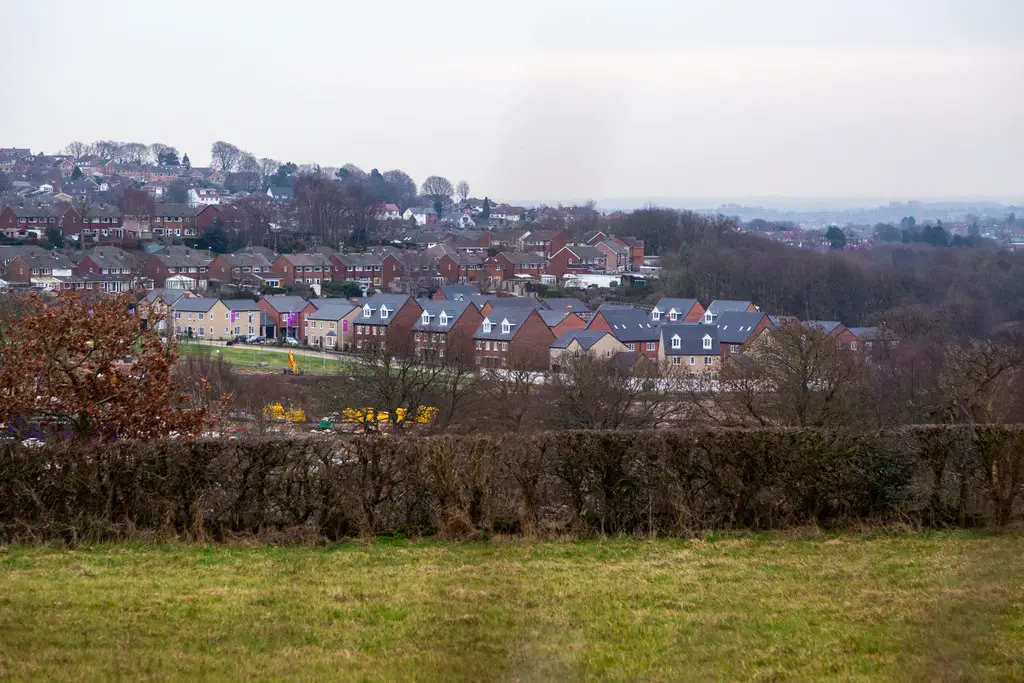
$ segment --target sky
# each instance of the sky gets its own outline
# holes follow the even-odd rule
[[[565,0],[389,2],[190,0],[157,3],[134,0],[1,0],[4,63],[0,70],[0,146],[25,146],[51,153],[73,140],[114,139],[173,144],[197,165],[208,164],[211,142],[224,139],[258,155],[299,163],[405,170],[419,182],[433,174],[470,182],[473,195],[550,202],[586,199],[816,197],[913,199],[1024,196],[1024,1],[1015,0]]]

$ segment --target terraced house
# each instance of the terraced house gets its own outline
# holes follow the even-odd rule
[[[549,365],[549,347],[556,338],[535,308],[511,307],[507,308],[495,308],[487,313],[473,337],[477,365],[489,368],[511,368],[543,371]]]
[[[408,295],[394,294],[377,294],[370,297],[359,298],[358,303],[360,311],[354,322],[355,327],[354,342],[355,350],[366,350],[374,346],[389,343],[401,346],[409,346],[411,331],[417,319],[422,312],[422,308],[417,301]]]
[[[279,278],[280,282],[279,286],[288,287],[298,284],[315,285],[320,285],[333,279],[333,265],[329,257],[317,252],[312,253],[290,254],[280,254],[273,261],[271,268],[271,274]]]
[[[188,339],[211,340],[223,340],[231,337],[230,309],[218,298],[187,298],[183,297],[174,302],[171,307],[173,312],[174,335]]]
[[[142,274],[152,279],[156,288],[202,290],[207,289],[209,282],[209,267],[213,259],[206,251],[196,250],[186,246],[166,246],[146,256],[142,269]]]
[[[471,302],[439,299],[420,299],[416,301],[421,308],[421,312],[412,329],[415,353],[423,361],[456,360],[464,362],[472,362],[472,337],[484,318]]]
[[[309,345],[327,350],[349,351],[353,349],[354,341],[354,329],[355,321],[361,313],[361,309],[351,304],[341,300],[323,300],[322,304],[314,311],[305,315],[305,339]]]

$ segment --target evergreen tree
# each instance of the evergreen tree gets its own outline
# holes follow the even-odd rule
[[[489,198],[485,196],[483,201],[482,218],[486,220],[490,218],[490,205]]]
[[[71,181],[75,181],[81,178],[83,174],[78,166],[76,165],[71,175]]]
[[[844,232],[839,227],[832,225],[825,234],[826,239],[830,242],[830,247],[833,249],[841,249],[845,247],[847,243],[847,238]]]
[[[191,162],[187,153],[183,155],[181,161],[181,165],[187,170],[191,170]]]

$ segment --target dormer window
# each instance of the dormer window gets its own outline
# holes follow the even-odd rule
[[[671,339],[671,349],[681,349],[681,340],[678,335],[674,335]]]
[[[678,313],[673,309],[669,311],[668,315],[668,319],[673,322],[675,322],[676,321],[678,317]]]
[[[449,319],[445,312],[442,312],[439,317],[439,326],[445,327],[448,325]]]
[[[485,319],[483,323],[483,332],[486,334],[490,334],[492,329],[493,325],[489,320]]]
[[[706,312],[704,317],[705,323],[710,324],[712,323],[714,319],[714,314],[709,311],[707,312]]]
[[[424,325],[429,325],[430,323],[430,314],[426,311],[424,311],[421,316],[421,323]]]
[[[703,338],[703,347],[706,351],[712,349],[712,337],[709,335],[705,335]]]
[[[367,303],[363,308],[363,317],[368,318],[372,316],[372,310],[373,310]]]
[[[387,319],[389,316],[389,310],[386,306],[382,306],[380,309],[380,317],[383,321],[383,319]]]
[[[657,321],[661,320],[660,319],[660,313],[661,312],[656,309],[655,308],[652,312],[652,320]]]
[[[511,330],[511,325],[507,319],[502,321],[501,327],[501,331],[503,335],[510,334]]]

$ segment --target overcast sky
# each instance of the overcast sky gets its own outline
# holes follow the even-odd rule
[[[469,181],[475,195],[514,199],[555,200],[661,197],[1023,197],[1024,186],[1024,0],[640,0],[392,1],[371,3],[301,0],[177,0],[157,3],[134,0],[0,0],[4,58],[0,73],[0,146],[19,145],[51,153],[74,139],[110,138],[174,144],[198,165],[208,163],[211,142],[223,138],[258,155],[301,163],[406,169],[418,182],[431,173]]]

